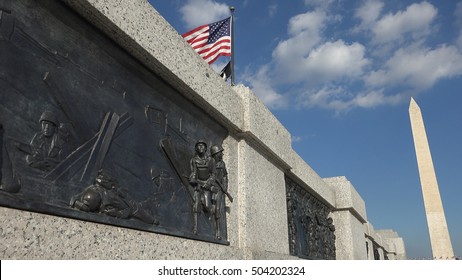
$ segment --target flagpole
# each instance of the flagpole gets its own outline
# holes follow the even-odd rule
[[[234,12],[235,8],[234,6],[230,6],[231,16],[231,86],[234,86],[235,84],[235,80],[234,63]]]

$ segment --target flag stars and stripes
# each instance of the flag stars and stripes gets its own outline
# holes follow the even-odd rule
[[[210,34],[208,42],[209,44],[212,43],[216,42],[219,38],[226,36],[230,36],[230,21],[228,20],[223,20],[218,22],[210,24]]]
[[[182,35],[183,37],[203,59],[210,64],[212,63],[221,56],[231,56],[231,17],[230,17],[223,20],[206,25],[202,25]]]

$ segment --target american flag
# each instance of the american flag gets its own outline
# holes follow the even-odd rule
[[[230,17],[223,20],[209,24],[200,26],[182,35],[182,36],[194,49],[208,64],[213,63],[219,56],[231,56],[231,17]]]

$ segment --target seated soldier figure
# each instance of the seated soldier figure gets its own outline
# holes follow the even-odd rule
[[[41,170],[48,171],[52,170],[63,158],[63,149],[64,141],[59,132],[59,128],[60,124],[55,114],[49,111],[46,111],[42,113],[39,121],[41,125],[41,131],[35,134],[30,143],[31,154],[26,156],[26,161],[30,166]]]

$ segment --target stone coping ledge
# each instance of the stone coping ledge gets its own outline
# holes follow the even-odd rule
[[[324,178],[324,181],[329,185],[334,188],[335,192],[335,205],[336,209],[341,210],[348,210],[359,219],[362,223],[366,223],[367,219],[366,208],[365,203],[350,181],[344,176],[340,176],[338,177]]]

